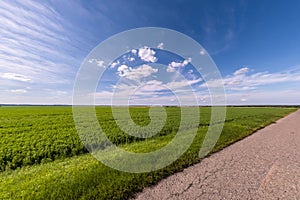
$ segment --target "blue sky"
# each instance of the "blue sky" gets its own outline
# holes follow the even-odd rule
[[[77,72],[85,57],[101,42],[113,35],[130,29],[144,27],[161,27],[175,30],[185,34],[200,43],[216,64],[222,76],[224,81],[228,104],[299,104],[300,100],[299,84],[300,80],[300,20],[300,1],[258,1],[254,0],[244,1],[189,1],[183,0],[161,1],[125,1],[121,0],[101,1],[23,1],[5,0],[0,2],[0,103],[64,104],[71,104],[73,88]],[[159,63],[148,62],[137,66],[135,70],[128,70],[137,74],[157,71]],[[111,90],[99,87],[96,94],[100,104],[103,96],[108,97]],[[209,94],[203,90],[199,89],[199,101],[204,104],[209,102]],[[172,79],[167,82],[151,82],[153,86],[160,87],[169,83],[177,84],[181,81]],[[159,100],[163,102],[162,94],[158,94],[160,90],[156,88],[152,100]],[[110,73],[111,78],[121,78],[116,67],[116,73]],[[173,62],[182,63],[187,57],[180,59]],[[194,76],[191,81],[198,79]],[[199,81],[199,86],[204,83]]]

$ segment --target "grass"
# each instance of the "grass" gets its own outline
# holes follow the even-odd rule
[[[192,144],[189,148],[177,161],[162,169],[147,173],[129,173],[117,171],[102,164],[89,154],[81,153],[77,155],[58,157],[47,163],[35,163],[31,166],[25,165],[15,169],[8,168],[4,171],[0,173],[0,199],[125,199],[130,197],[136,192],[140,191],[145,187],[156,183],[160,180],[193,164],[199,162],[198,152],[207,131],[210,112],[210,108],[201,108],[201,119],[197,134]],[[215,152],[249,135],[255,131],[296,110],[291,108],[235,108],[227,108],[227,115],[225,125],[221,135],[217,143],[212,152]],[[1,126],[7,131],[7,124],[14,125],[15,129],[18,125],[22,131],[12,131],[10,136],[16,140],[11,139],[7,145],[12,147],[16,146],[13,142],[21,143],[18,139],[20,133],[23,138],[30,135],[29,133],[41,135],[42,128],[40,126],[38,130],[25,134],[27,124],[32,123],[35,127],[34,120],[39,120],[39,115],[49,115],[50,119],[55,121],[55,115],[58,119],[62,119],[60,115],[69,116],[68,107],[56,108],[49,107],[47,108],[22,108],[18,107],[14,108],[10,108],[10,113],[3,111],[1,106],[0,111]],[[158,136],[150,138],[146,140],[126,140],[130,142],[119,142],[118,145],[126,150],[136,152],[148,152],[158,149],[167,144],[175,135],[174,131],[167,132],[162,131]],[[174,130],[168,129],[171,124],[176,131],[176,121],[178,113],[178,108],[170,107],[168,111],[169,124],[165,126],[165,130]],[[143,117],[147,121],[147,108],[135,108],[132,112],[135,120],[145,124]],[[98,119],[105,119],[112,125],[111,114],[108,108],[97,108]],[[60,132],[52,132],[53,135],[42,137],[41,142],[47,141],[47,137],[54,138],[60,138]],[[26,143],[28,149],[37,142],[33,140]],[[18,119],[20,123],[15,125],[6,121]],[[1,127],[1,144],[5,134],[5,131]],[[72,127],[69,132],[73,138],[76,138],[74,131]],[[113,132],[125,137],[123,132]],[[106,112],[106,117],[100,114]],[[7,123],[2,123],[4,118]],[[68,133],[63,131],[63,135]],[[60,124],[64,127],[64,123]],[[48,128],[47,124],[44,128]],[[43,132],[50,131],[48,129]]]
[[[64,106],[54,106],[14,107],[8,107],[2,106],[0,110],[0,172],[7,170],[30,165],[50,162],[54,160],[83,154],[88,152],[78,136],[74,123],[72,112],[72,107]],[[143,140],[124,133],[118,126],[114,120],[110,107],[96,107],[96,113],[100,124],[110,141],[117,145],[130,143]],[[157,137],[169,134],[177,131],[180,119],[179,115],[180,109],[171,107],[167,108],[167,120],[164,126],[157,135]],[[130,113],[137,124],[146,126],[150,120],[148,116],[149,107],[131,108]],[[87,148],[91,148],[98,145],[99,141],[92,140],[87,142]],[[202,115],[204,120],[209,119],[209,109],[205,109]],[[117,112],[124,113],[125,108],[118,108]]]

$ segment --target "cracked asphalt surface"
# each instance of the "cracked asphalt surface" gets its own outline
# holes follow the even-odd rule
[[[230,199],[300,199],[300,110],[297,111],[258,131],[252,135],[236,143],[209,157],[203,159],[201,162],[190,167],[161,181],[156,185],[149,188],[145,188],[142,193],[137,194],[135,198],[140,200],[151,199]]]

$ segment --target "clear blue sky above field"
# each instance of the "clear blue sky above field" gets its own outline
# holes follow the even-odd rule
[[[300,11],[300,1],[273,1],[269,0],[229,1],[214,0],[200,1],[175,0],[165,1],[158,0],[146,1],[130,0],[92,1],[88,0],[76,1],[62,0],[58,1],[23,1],[5,0],[0,2],[0,103],[66,104],[72,104],[72,91],[77,72],[82,62],[89,52],[101,42],[113,35],[126,30],[141,27],[162,27],[172,29],[186,34],[201,44],[212,58],[221,72],[225,86],[228,104],[300,104]],[[141,73],[155,73],[155,66],[144,65],[135,70],[127,69],[123,67],[111,79],[118,77],[122,73],[132,72],[144,77]],[[97,94],[101,100],[101,94],[106,97],[112,91],[99,90]],[[208,103],[210,97],[198,95],[203,104]],[[161,97],[156,89],[153,99]],[[170,84],[179,84],[169,79]],[[163,84],[156,82],[158,88]],[[194,81],[200,77],[193,76]],[[139,78],[131,74],[130,77]]]

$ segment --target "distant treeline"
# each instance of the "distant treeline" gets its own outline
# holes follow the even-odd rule
[[[300,108],[300,105],[226,105],[226,107],[284,107],[289,108],[293,107]],[[73,105],[63,104],[55,104],[51,105],[41,104],[0,104],[0,108],[2,106],[71,106]],[[165,107],[196,107],[194,106],[186,106],[168,105],[162,105]],[[131,107],[147,107],[151,105],[149,105],[128,105]],[[109,107],[112,105],[92,105],[90,106],[105,107]],[[197,107],[213,107],[210,105],[200,105]],[[123,105],[122,105],[119,107],[127,107]],[[222,105],[218,105],[214,107],[217,107]],[[116,106],[118,105],[113,105]]]
[[[291,108],[295,107],[300,108],[300,105],[228,105],[225,107],[284,107],[282,108],[286,107],[289,108],[293,107]]]
[[[42,104],[0,104],[0,108],[2,106],[71,106],[73,105],[69,105],[65,104],[67,105],[59,104],[48,105]]]

